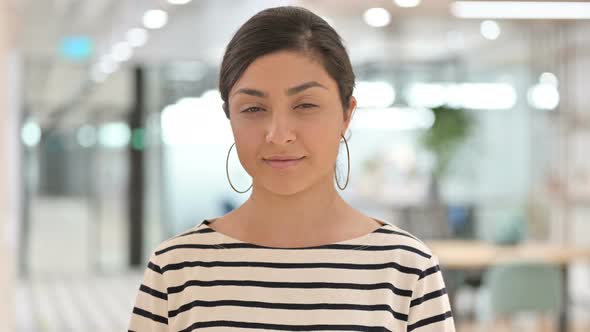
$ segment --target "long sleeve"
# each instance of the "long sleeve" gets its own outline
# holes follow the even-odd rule
[[[139,288],[131,315],[128,330],[136,332],[160,332],[169,331],[168,326],[168,296],[161,265],[158,262],[157,257],[153,251],[145,270],[142,283]]]
[[[430,265],[423,270],[413,291],[408,318],[408,322],[407,331],[426,332],[454,332],[455,328],[448,296],[445,286],[442,274],[440,270],[437,257],[433,255],[430,259]]]

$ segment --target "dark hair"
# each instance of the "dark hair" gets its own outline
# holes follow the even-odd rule
[[[355,77],[350,60],[341,38],[335,30],[323,19],[307,9],[293,6],[285,6],[281,7],[269,8],[257,13],[241,26],[228,44],[221,65],[219,80],[219,88],[223,102],[223,108],[229,120],[229,92],[250,64],[260,57],[277,51],[288,50],[300,52],[317,58],[331,77],[337,83],[340,97],[344,110],[347,109],[353,90],[355,82]]]

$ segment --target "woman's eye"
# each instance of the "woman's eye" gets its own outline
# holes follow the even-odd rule
[[[250,113],[255,113],[259,110],[261,110],[261,108],[259,107],[250,107],[246,109],[241,112]]]
[[[312,108],[317,106],[317,105],[306,103],[302,104],[301,104],[296,107],[308,108]]]

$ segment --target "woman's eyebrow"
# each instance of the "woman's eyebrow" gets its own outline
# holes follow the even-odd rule
[[[242,88],[238,90],[232,95],[235,95],[239,93],[242,93],[248,95],[264,98],[268,96],[267,95],[265,92],[259,90],[248,88]]]
[[[307,89],[314,87],[320,87],[326,89],[328,89],[323,85],[316,81],[310,81],[287,89],[285,93],[289,96],[299,93]],[[232,95],[240,93],[257,97],[265,98],[268,96],[265,92],[258,90],[250,88],[242,88],[238,90]]]
[[[326,89],[328,89],[326,87],[319,83],[315,81],[309,81],[294,87],[292,87],[286,90],[286,94],[290,96],[301,92],[307,89],[314,87],[320,87]]]

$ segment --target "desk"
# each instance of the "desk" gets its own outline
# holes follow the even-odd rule
[[[484,270],[496,264],[523,261],[535,261],[559,265],[562,271],[564,283],[563,306],[561,310],[559,320],[559,332],[568,332],[568,312],[569,307],[568,288],[568,267],[570,263],[582,260],[590,261],[590,247],[564,246],[536,243],[528,243],[511,246],[502,246],[475,240],[433,240],[425,242],[439,259],[441,268],[448,270]]]

